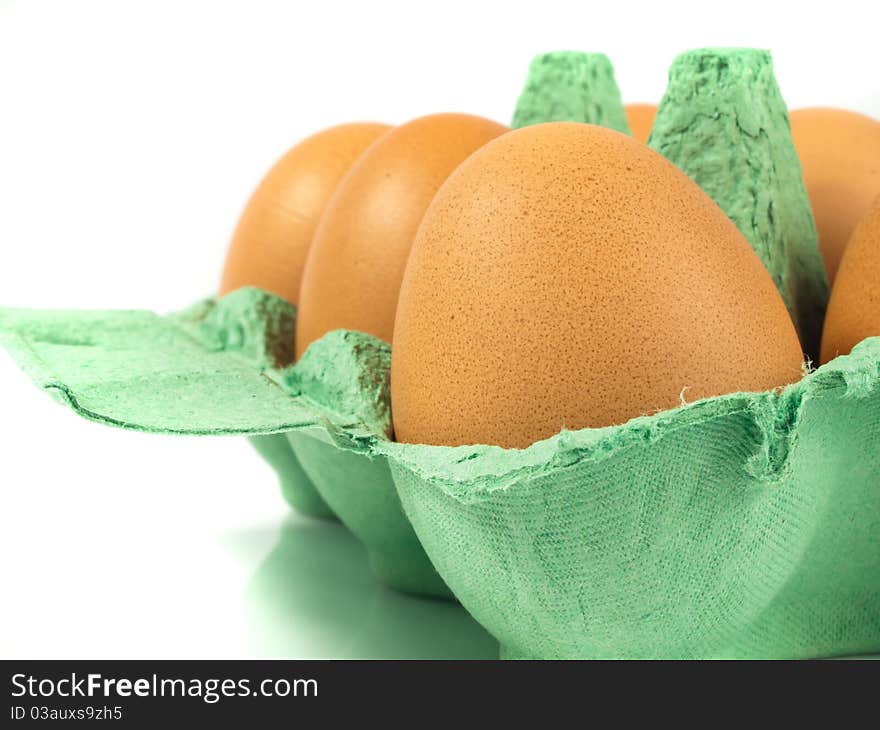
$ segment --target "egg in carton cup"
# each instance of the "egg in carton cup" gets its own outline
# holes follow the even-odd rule
[[[4,343],[36,382],[85,417],[116,426],[167,433],[251,435],[280,472],[292,502],[318,514],[336,513],[367,546],[376,573],[392,586],[427,595],[445,595],[448,586],[469,612],[500,640],[506,658],[679,657],[806,657],[877,651],[880,640],[880,338],[870,338],[814,371],[792,375],[790,357],[764,352],[777,360],[766,387],[694,397],[616,425],[564,428],[532,440],[517,432],[515,444],[441,445],[409,442],[421,432],[439,442],[443,427],[483,426],[479,403],[462,406],[454,398],[430,418],[418,412],[418,398],[391,413],[391,370],[404,373],[394,388],[420,374],[418,336],[394,351],[381,338],[349,330],[332,330],[317,337],[295,363],[287,364],[296,308],[283,299],[253,288],[242,288],[171,318],[144,312],[65,313],[6,310],[0,314]],[[713,50],[685,53],[676,62],[649,142],[708,192],[751,244],[781,296],[778,308],[766,295],[767,286],[746,287],[742,294],[767,309],[754,338],[790,351],[792,334],[767,324],[787,307],[806,352],[817,354],[827,291],[811,216],[768,53]],[[554,53],[535,60],[514,126],[568,119],[625,126],[614,93],[597,107],[582,103],[585,90],[596,99],[609,74],[594,74],[597,56]],[[400,296],[412,300],[397,320],[419,321],[419,275]],[[506,423],[489,422],[503,440],[533,414],[516,412]],[[440,200],[467,188],[467,171],[458,170]],[[717,361],[719,379],[743,370],[733,351],[734,368]],[[450,341],[448,323],[435,322],[441,346]],[[432,262],[419,250],[422,285]],[[426,383],[429,404],[442,396]],[[542,119],[527,108],[536,104],[547,109]],[[460,372],[440,374],[457,384]]]

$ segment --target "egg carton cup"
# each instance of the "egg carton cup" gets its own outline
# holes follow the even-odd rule
[[[367,547],[374,570],[388,585],[423,595],[447,596],[447,587],[500,642],[506,658],[747,657],[793,658],[853,654],[880,650],[880,338],[872,338],[781,391],[714,397],[613,427],[562,433],[520,450],[483,445],[448,447],[394,443],[388,402],[389,346],[367,335],[339,330],[323,337],[293,366],[277,367],[295,311],[259,290],[241,290],[218,302],[206,301],[182,314],[164,317],[147,312],[68,312],[0,310],[2,341],[35,382],[85,418],[134,430],[183,434],[242,434],[261,439],[261,451],[278,470],[294,504],[318,504],[338,516]]]
[[[384,443],[377,450],[387,454],[404,507],[433,563],[466,609],[500,641],[503,658],[559,659],[606,658],[798,658],[856,654],[880,649],[880,338],[872,338],[782,391],[714,397],[613,427],[564,432],[519,451],[483,446],[447,448]]]

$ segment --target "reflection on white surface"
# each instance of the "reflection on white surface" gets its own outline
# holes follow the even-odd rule
[[[344,527],[335,523],[307,520],[292,515],[281,527],[276,545],[259,567],[247,587],[245,623],[249,633],[248,640],[259,655],[344,658],[390,658],[493,659],[498,657],[498,643],[458,605],[450,602],[412,597],[383,587],[371,576],[365,550]]]

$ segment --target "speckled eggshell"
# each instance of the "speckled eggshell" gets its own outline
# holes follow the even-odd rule
[[[628,125],[634,138],[643,143],[647,143],[658,108],[656,105],[648,104],[630,104],[625,106],[625,112]]]
[[[832,284],[851,233],[871,203],[880,193],[880,121],[858,113],[840,109],[826,108],[807,108],[790,112],[790,122],[793,139],[802,165],[804,178],[818,230],[820,247],[829,279]]]
[[[399,287],[414,236],[423,215],[435,193],[451,172],[468,156],[487,142],[508,131],[507,127],[484,118],[461,114],[436,114],[407,122],[376,142],[353,167],[333,197],[321,221],[306,263],[300,295],[296,340],[297,357],[301,356],[309,344],[331,330],[346,329],[364,332],[391,343]]]
[[[845,250],[832,291],[826,315],[822,339],[821,362],[825,363],[839,355],[849,354],[854,346],[867,337],[880,336],[880,196],[878,196],[856,227]]]
[[[554,123],[522,128],[486,145],[459,167],[437,194],[424,218],[413,247],[401,289],[392,352],[391,386],[393,421],[398,441],[450,445],[482,443],[521,448],[562,430],[609,425],[709,396],[737,391],[763,391],[798,380],[802,374],[802,354],[791,319],[768,273],[738,230],[709,197],[671,163],[631,137],[601,127],[572,123]]]
[[[334,190],[353,163],[373,141],[390,129],[387,125],[375,123],[351,123],[330,128],[309,137],[289,150],[266,174],[248,201],[234,232],[225,263],[219,292],[220,296],[245,286],[256,286],[297,304],[306,255],[321,215]]]

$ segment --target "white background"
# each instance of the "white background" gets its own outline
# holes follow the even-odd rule
[[[332,124],[355,119],[397,122],[432,111],[466,111],[508,121],[532,54],[561,49],[604,51],[612,57],[625,102],[660,100],[671,58],[689,47],[745,44],[773,50],[779,83],[790,106],[837,105],[880,116],[880,13],[876,3],[664,2],[362,2],[11,2],[0,0],[0,306],[178,309],[213,291],[232,228],[254,184],[279,155],[306,134]],[[491,643],[455,608],[408,599],[380,590],[369,580],[359,548],[341,529],[289,517],[272,474],[243,439],[164,438],[112,430],[80,420],[31,386],[4,352],[0,356],[0,656],[311,656],[486,655]],[[308,566],[315,555],[325,556],[320,578]],[[440,637],[425,636],[440,623],[448,628]]]

